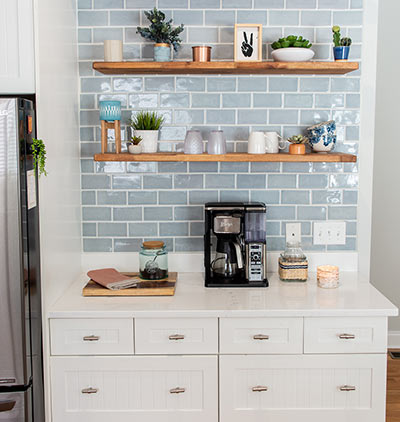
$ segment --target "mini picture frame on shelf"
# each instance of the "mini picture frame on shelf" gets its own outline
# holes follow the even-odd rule
[[[234,43],[234,61],[241,62],[257,62],[262,61],[262,24],[235,24]]]

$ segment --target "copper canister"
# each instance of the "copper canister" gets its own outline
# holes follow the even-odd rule
[[[194,46],[193,48],[192,46],[193,57],[193,61],[198,62],[207,62],[211,60],[211,46]]]

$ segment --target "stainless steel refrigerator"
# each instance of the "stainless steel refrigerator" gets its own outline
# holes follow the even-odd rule
[[[35,136],[34,102],[21,98],[0,98],[0,422],[40,422],[44,421],[42,355],[39,239],[39,211],[37,178],[33,167],[32,140]]]

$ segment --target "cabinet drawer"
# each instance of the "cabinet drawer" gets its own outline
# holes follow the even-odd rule
[[[290,356],[225,356],[220,356],[220,401],[222,421],[239,422],[247,421],[256,422],[286,422],[298,420],[312,422],[362,421],[367,422],[384,421],[386,365],[386,355],[320,355],[308,356],[304,355]]]
[[[51,351],[51,355],[95,355],[134,354],[133,326],[133,319],[50,319]]]
[[[218,320],[214,318],[166,318],[162,319],[158,318],[137,318],[135,321],[135,342],[137,354],[218,354]]]
[[[225,354],[263,354],[268,353],[301,354],[303,351],[303,318],[220,318],[220,353]]]
[[[304,353],[386,353],[387,345],[387,318],[381,317],[338,317],[332,318],[327,317],[323,318],[305,318],[304,325]]]
[[[109,422],[111,417],[113,422],[130,422],[134,421],[147,422],[169,422],[174,421],[191,422],[218,421],[217,356],[204,356],[158,357],[126,356],[124,357],[51,357],[51,364],[53,420],[59,422]]]

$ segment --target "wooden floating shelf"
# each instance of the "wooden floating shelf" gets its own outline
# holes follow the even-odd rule
[[[138,154],[122,153],[118,154],[114,153],[95,154],[94,161],[124,162],[356,162],[358,158],[354,155],[341,153],[310,153],[303,155],[293,155],[286,153],[270,154],[229,153],[222,155],[203,154],[193,155],[181,153],[167,152],[162,153],[146,153]]]
[[[274,62],[270,61],[254,62],[215,61],[207,62],[180,61],[164,62],[157,62],[149,61],[145,62],[137,61],[126,61],[122,62],[93,62],[93,69],[101,73],[113,75],[120,74],[345,74],[359,69],[359,62],[340,61],[318,62],[319,61],[299,62]]]

